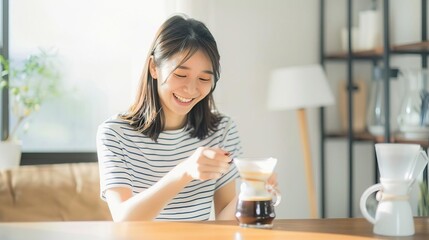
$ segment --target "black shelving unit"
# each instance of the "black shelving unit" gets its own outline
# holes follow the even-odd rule
[[[324,108],[320,109],[321,148],[320,152],[321,156],[321,217],[325,219],[326,215],[325,203],[326,201],[325,189],[326,191],[325,166],[325,143],[327,139],[341,137],[347,139],[348,145],[348,217],[353,217],[353,211],[354,201],[353,188],[354,184],[353,179],[353,146],[356,141],[389,142],[393,139],[394,142],[407,142],[418,143],[429,148],[429,139],[426,141],[409,141],[405,139],[396,138],[396,136],[391,136],[391,130],[390,121],[386,121],[384,137],[381,138],[372,136],[368,133],[353,133],[353,93],[354,89],[353,80],[353,61],[371,61],[374,67],[379,62],[383,63],[384,69],[391,69],[390,64],[391,55],[409,54],[420,55],[422,68],[427,68],[428,65],[427,58],[429,54],[429,43],[427,40],[427,0],[421,0],[421,41],[413,44],[394,46],[390,45],[389,0],[382,0],[383,24],[383,48],[382,52],[372,51],[367,51],[353,52],[351,32],[353,12],[352,7],[353,0],[347,0],[347,5],[346,10],[347,14],[348,40],[348,50],[346,53],[326,54],[325,49],[325,16],[326,0],[320,0],[320,63],[324,68],[327,61],[342,61],[347,63],[347,73],[348,113],[348,129],[347,133],[334,134],[325,132],[325,117]],[[384,87],[385,119],[390,119],[390,74],[384,74]],[[376,170],[375,173],[375,181],[378,181],[378,171],[376,161],[374,161]],[[424,174],[424,179],[427,184],[427,168]]]

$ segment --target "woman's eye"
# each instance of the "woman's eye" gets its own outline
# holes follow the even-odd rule
[[[186,76],[187,75],[183,75],[175,73],[174,75],[179,78],[185,78]]]
[[[198,78],[202,81],[211,81],[211,79],[209,77],[208,79],[204,78]]]

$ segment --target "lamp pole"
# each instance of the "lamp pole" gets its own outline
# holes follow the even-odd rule
[[[307,194],[309,199],[310,211],[310,218],[317,218],[317,214],[318,212],[317,207],[316,196],[316,192],[314,182],[313,171],[310,148],[308,132],[307,119],[305,109],[301,108],[302,109],[297,109],[297,113],[300,130],[300,136],[304,159],[305,170],[307,186]]]

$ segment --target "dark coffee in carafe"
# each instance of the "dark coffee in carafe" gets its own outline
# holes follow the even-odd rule
[[[270,198],[266,200],[239,200],[237,204],[236,217],[240,224],[244,226],[249,225],[247,226],[252,226],[256,227],[258,226],[262,227],[266,226],[270,226],[275,217],[274,206]]]

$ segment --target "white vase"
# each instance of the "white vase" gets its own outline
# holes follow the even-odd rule
[[[14,141],[0,141],[0,169],[6,169],[18,167],[20,165],[21,155],[21,143]]]

